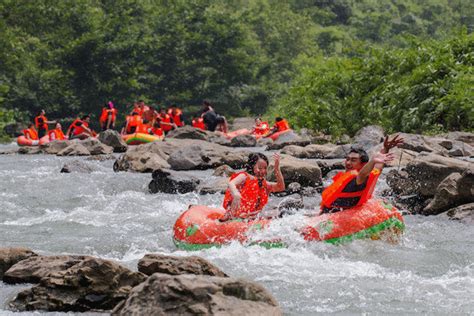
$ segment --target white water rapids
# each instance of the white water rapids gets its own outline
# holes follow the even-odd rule
[[[190,253],[206,258],[231,276],[247,278],[262,284],[274,295],[286,315],[343,314],[407,314],[411,313],[434,314],[469,314],[474,312],[474,229],[470,225],[448,220],[444,217],[405,216],[406,230],[400,243],[395,245],[381,241],[361,240],[345,245],[337,246],[321,243],[306,243],[290,227],[303,219],[303,215],[292,215],[279,221],[269,230],[282,236],[289,244],[289,248],[268,250],[258,246],[244,247],[236,243],[217,249],[212,249]],[[172,241],[172,227],[179,214],[191,204],[221,205],[221,194],[201,196],[194,194],[176,195],[147,193],[147,186],[151,178],[151,174],[117,173],[112,172],[113,161],[85,161],[98,170],[90,174],[80,173],[63,174],[59,172],[65,162],[83,158],[65,158],[41,155],[0,155],[0,247],[27,247],[40,254],[85,254],[115,260],[135,270],[137,262],[145,253],[160,253],[184,256],[191,254],[176,249]],[[6,309],[7,301],[26,285],[12,286],[0,282],[0,315],[38,315],[39,312],[13,313]],[[197,171],[191,173],[201,178],[210,177],[211,171]],[[62,313],[39,313],[57,316]]]

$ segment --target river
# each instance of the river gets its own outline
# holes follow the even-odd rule
[[[267,250],[258,246],[244,247],[237,243],[218,249],[211,249],[191,253],[206,258],[231,276],[247,278],[262,284],[274,295],[286,315],[343,314],[407,314],[411,313],[434,314],[469,314],[474,312],[474,228],[466,224],[448,220],[442,216],[425,217],[405,215],[406,231],[398,245],[381,241],[361,240],[345,245],[337,246],[321,243],[305,243],[292,227],[305,218],[300,213],[283,219],[269,229],[269,233],[278,233],[289,244],[288,248]],[[112,172],[113,161],[86,161],[97,170],[89,174],[83,173],[58,173],[65,162],[83,158],[73,158],[39,155],[0,155],[0,247],[27,247],[41,254],[85,254],[115,260],[135,270],[137,262],[145,253],[159,253],[183,256],[190,254],[177,250],[172,241],[172,227],[179,214],[191,204],[220,205],[223,195],[187,195],[149,194],[146,187],[151,179],[151,174],[117,173]],[[38,313],[14,313],[6,310],[6,302],[25,286],[12,286],[0,282],[0,315],[38,315]],[[196,171],[191,173],[202,178],[211,177],[211,171]],[[39,315],[64,315],[61,313],[41,313]],[[311,204],[317,205],[317,196]]]

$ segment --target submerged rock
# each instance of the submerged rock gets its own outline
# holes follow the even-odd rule
[[[37,256],[37,254],[27,248],[0,248],[0,281],[3,277],[5,272],[11,268],[14,265],[21,261],[29,258],[33,256]]]
[[[146,254],[138,263],[138,271],[150,276],[155,273],[161,273],[173,275],[189,274],[200,275],[205,275],[223,277],[227,277],[227,275],[217,267],[208,261],[200,257],[196,256],[181,257],[156,254]]]
[[[153,172],[152,176],[153,180],[149,183],[149,189],[151,193],[156,193],[160,192],[172,194],[180,193],[182,194],[195,191],[200,182],[200,180],[194,177],[180,173],[175,171],[163,169],[158,169]]]
[[[461,205],[447,211],[447,216],[452,220],[459,220],[470,224],[474,223],[474,203],[471,203],[467,204]]]
[[[139,272],[133,272],[111,261],[89,257],[61,271],[53,272],[42,278],[40,284],[19,293],[16,297],[9,305],[12,309],[21,311],[34,310],[59,311],[69,311],[82,312],[92,310],[108,310],[112,309],[123,300],[127,298],[129,292],[132,288],[145,280],[146,276]]]
[[[91,173],[98,170],[95,166],[85,163],[79,160],[75,160],[65,164],[60,171],[60,173]]]
[[[191,275],[172,275],[155,273],[144,282],[133,289],[125,302],[114,309],[111,315],[165,315],[169,314],[180,315],[189,315],[193,314],[206,315],[269,315],[273,316],[282,314],[277,302],[265,288],[253,282],[241,279]]]

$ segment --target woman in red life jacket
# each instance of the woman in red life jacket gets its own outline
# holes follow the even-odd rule
[[[90,119],[90,115],[85,115],[80,119],[76,119],[71,125],[68,130],[69,139],[86,139],[86,138],[94,136],[94,132],[89,128]]]
[[[139,126],[141,126],[143,123],[142,117],[137,112],[133,112],[131,116],[127,116],[127,118],[125,128],[125,133],[128,134],[132,134],[138,132]]]
[[[251,219],[255,218],[267,203],[270,192],[279,192],[285,190],[285,183],[280,168],[280,156],[277,152],[273,155],[275,164],[274,167],[276,179],[276,183],[266,181],[268,162],[268,158],[261,153],[250,153],[246,167],[246,171],[237,173],[230,178],[227,190],[224,197],[223,206],[227,211],[221,221],[224,221],[236,218]]]
[[[206,126],[202,117],[198,117],[200,118],[194,118],[192,121],[192,126],[196,128],[198,128],[202,130],[206,130]]]
[[[176,125],[172,120],[171,116],[166,113],[166,109],[162,108],[160,110],[159,121],[160,119],[160,126],[163,131],[165,135],[171,130],[176,128]]]
[[[49,131],[48,136],[49,134],[49,139],[50,141],[57,140],[65,140],[66,138],[62,130],[62,127],[60,123],[56,123],[55,129]]]
[[[384,142],[384,146],[380,153],[375,154],[370,161],[366,152],[361,149],[351,149],[345,160],[345,172],[338,173],[333,179],[333,183],[323,191],[322,196],[321,209],[321,213],[331,213],[361,205],[371,198],[378,178],[383,170],[384,164],[393,160],[394,156],[388,151],[392,148],[401,145],[404,139],[398,139],[398,134],[393,140],[389,141],[387,136]]]
[[[260,119],[259,117],[255,119],[255,124],[254,128],[252,132],[253,134],[262,136],[268,134],[270,130],[268,122],[262,122],[261,117]]]
[[[35,128],[35,124],[31,123],[28,126],[28,128],[23,130],[22,132],[25,137],[26,138],[30,140],[39,140],[38,133]]]
[[[35,125],[38,132],[38,137],[41,138],[47,134],[48,130],[48,124],[54,124],[57,122],[55,121],[48,121],[48,120],[45,115],[45,111],[44,110],[40,110],[38,114],[34,119]]]
[[[117,111],[114,107],[114,106],[112,102],[108,102],[102,109],[101,115],[99,119],[100,124],[102,131],[104,131],[108,129],[113,129],[115,126]]]

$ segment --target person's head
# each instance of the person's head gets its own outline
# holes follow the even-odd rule
[[[165,108],[160,108],[159,113],[163,115],[167,114],[167,112]]]
[[[28,126],[28,129],[34,128],[35,126],[35,124],[34,123],[30,123]]]
[[[268,159],[264,154],[260,153],[252,153],[248,155],[248,160],[245,167],[247,173],[261,179],[265,178],[267,174],[267,168],[269,163]]]
[[[42,109],[38,112],[38,115],[45,115],[45,111],[46,110]]]
[[[114,107],[114,106],[113,102],[109,101],[107,104],[107,105],[109,109],[113,109]]]
[[[133,113],[132,111],[132,116],[138,116],[139,114],[139,113],[134,111]]]
[[[85,115],[81,117],[81,120],[87,122],[91,121],[90,120],[90,116],[89,115]]]
[[[275,122],[279,122],[283,120],[281,117],[276,117],[275,120]]]
[[[57,129],[61,129],[62,127],[60,123],[56,123],[55,128]]]
[[[144,107],[145,105],[144,101],[143,100],[139,100],[138,104],[139,104],[140,107]]]
[[[204,106],[202,107],[206,110],[207,110],[211,108],[211,104],[208,100],[204,100],[202,105]]]
[[[255,118],[255,124],[258,125],[262,123],[262,121],[260,117],[256,117],[258,118]]]
[[[346,157],[345,163],[345,167],[346,171],[356,170],[359,171],[369,160],[369,158],[367,153],[364,149],[351,148],[350,152],[349,153]]]

